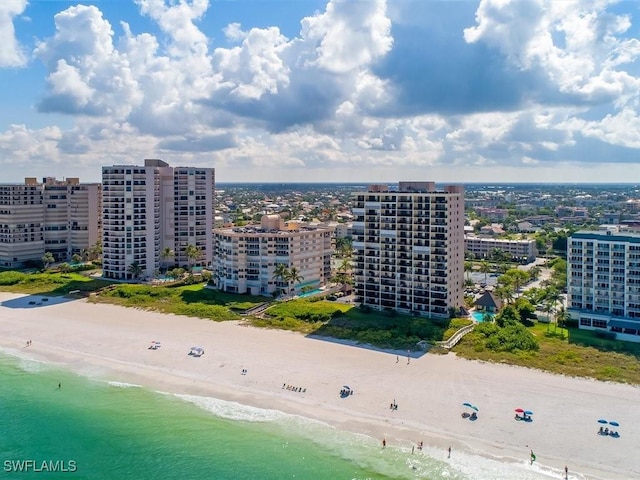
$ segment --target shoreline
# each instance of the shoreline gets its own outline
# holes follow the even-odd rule
[[[406,357],[286,331],[259,329],[231,321],[218,323],[206,320],[103,304],[92,304],[83,299],[52,298],[37,305],[29,305],[30,296],[0,292],[0,346],[77,373],[174,394],[212,397],[258,408],[276,410],[322,422],[339,429],[368,436],[408,450],[420,441],[446,456],[446,448],[507,462],[527,461],[530,448],[536,451],[537,464],[561,473],[568,464],[571,478],[604,479],[626,479],[640,476],[640,461],[635,454],[635,440],[640,432],[640,412],[636,412],[640,394],[638,387],[556,375],[525,368],[463,360],[453,354]],[[621,438],[602,438],[596,434],[598,417],[620,421]],[[460,418],[464,401],[479,406],[478,421],[472,422]],[[515,407],[534,411],[534,422],[527,424],[513,420]],[[200,359],[186,355],[195,344],[206,351]],[[355,394],[340,399],[339,390],[349,384]],[[282,389],[283,383],[307,389],[305,393]],[[157,351],[147,349],[153,339],[163,343]],[[395,400],[399,410],[388,409]],[[34,342],[24,349],[27,340]]]

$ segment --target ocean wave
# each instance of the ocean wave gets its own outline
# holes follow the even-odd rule
[[[0,347],[0,354],[15,359],[15,366],[26,373],[37,373],[49,370],[56,367],[54,365],[40,360],[34,359],[28,352],[23,349],[8,348]]]
[[[253,422],[275,422],[291,416],[277,410],[265,409],[244,405],[236,402],[220,400],[216,398],[182,394],[174,394],[175,397],[194,404],[218,417],[231,420]]]
[[[451,458],[447,459],[447,452],[426,445],[422,451],[416,451],[412,454],[410,445],[389,445],[382,451],[378,440],[365,435],[343,431],[320,421],[275,410],[258,408],[210,397],[178,394],[173,394],[174,397],[193,404],[221,418],[236,421],[273,423],[287,432],[312,441],[326,451],[363,467],[393,478],[411,479],[426,478],[434,480],[511,480],[515,478],[522,480],[544,480],[562,478],[564,472],[536,463],[530,465],[528,459],[528,450],[522,453],[528,460],[501,459],[492,458],[460,451],[454,451]],[[573,472],[571,478],[580,479],[585,477]]]
[[[107,381],[106,383],[111,386],[121,388],[142,388],[142,386],[137,384],[133,384],[124,382],[112,381]]]

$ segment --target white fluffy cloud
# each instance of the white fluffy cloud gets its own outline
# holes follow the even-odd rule
[[[608,0],[480,0],[475,11],[465,2],[470,15],[446,36],[436,26],[447,25],[447,19],[429,18],[428,28],[420,29],[420,14],[405,25],[392,25],[385,0],[327,0],[326,8],[299,20],[299,32],[285,35],[279,25],[255,27],[231,21],[219,32],[210,32],[201,25],[206,17],[215,16],[226,4],[207,0],[134,0],[141,14],[158,27],[152,31],[133,32],[135,23],[111,23],[96,6],[73,5],[54,17],[55,34],[37,42],[33,53],[47,67],[46,86],[37,109],[79,119],[73,127],[36,129],[13,125],[0,134],[0,151],[8,158],[60,161],[73,158],[74,165],[94,165],[117,161],[136,161],[152,155],[165,156],[173,163],[205,163],[235,173],[234,181],[255,170],[256,180],[270,174],[281,180],[285,172],[299,179],[335,179],[335,169],[352,170],[352,181],[363,175],[400,175],[400,168],[424,176],[424,171],[463,174],[465,167],[499,165],[504,172],[510,166],[542,166],[555,162],[595,162],[594,153],[582,160],[581,142],[587,140],[625,149],[639,148],[637,107],[640,103],[637,58],[640,53],[640,42],[632,36],[634,18],[629,14],[613,13]],[[449,3],[402,0],[392,5],[406,18],[416,7],[442,16]],[[0,6],[0,41],[25,3],[16,1],[11,14],[4,3]],[[6,44],[0,42],[0,60]]]
[[[618,66],[634,62],[640,52],[640,46],[637,40],[623,38],[631,26],[629,15],[610,14],[606,8],[615,0],[567,0],[563,1],[543,0],[520,1],[514,0],[482,0],[476,14],[476,26],[465,29],[464,37],[467,42],[484,42],[504,53],[514,65],[524,70],[539,69],[561,93],[573,95],[590,102],[610,101],[638,90],[638,80],[625,72],[614,70]]]
[[[24,12],[27,4],[27,0],[5,0],[0,3],[0,68],[5,67],[16,67],[23,66],[26,62],[26,57],[15,36],[15,29],[13,23],[14,18]]]

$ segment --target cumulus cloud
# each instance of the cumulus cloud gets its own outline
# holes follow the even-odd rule
[[[15,30],[13,22],[14,18],[24,12],[27,4],[27,0],[4,0],[0,5],[0,68],[5,67],[18,67],[23,66],[26,62],[26,57],[18,41],[15,36]]]
[[[632,36],[632,16],[611,8],[607,0],[554,1],[484,0],[477,2],[425,2],[421,0],[383,1],[328,0],[324,8],[300,20],[299,32],[286,34],[277,26],[246,26],[232,19],[222,30],[222,41],[199,25],[206,16],[214,16],[225,4],[203,0],[136,0],[140,13],[158,26],[153,32],[132,32],[134,23],[111,24],[96,6],[72,6],[54,16],[55,34],[37,43],[34,53],[47,67],[46,90],[37,106],[40,112],[62,113],[82,118],[72,129],[44,138],[44,131],[15,128],[0,135],[0,149],[12,139],[23,146],[28,139],[55,150],[54,159],[72,155],[77,162],[145,158],[157,152],[195,164],[210,164],[239,171],[285,168],[302,173],[304,168],[332,175],[331,169],[353,167],[358,172],[395,172],[394,168],[441,168],[496,165],[538,166],[560,161],[580,161],[581,145],[590,145],[589,159],[612,144],[625,159],[640,142],[628,125],[636,125],[639,88],[636,63],[640,42]],[[22,158],[42,154],[29,148]]]
[[[465,29],[463,38],[470,43],[482,42],[502,52],[513,65],[523,70],[536,70],[545,76],[560,92],[588,102],[607,102],[638,89],[637,80],[628,74],[614,70],[616,66],[634,61],[640,51],[637,40],[623,38],[631,25],[628,15],[616,15],[606,9],[615,1],[599,0],[576,0],[557,2],[550,0],[521,1],[505,0],[482,0],[476,13],[476,26]]]

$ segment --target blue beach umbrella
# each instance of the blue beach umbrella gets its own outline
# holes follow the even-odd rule
[[[619,424],[617,422],[613,421],[609,422],[610,425],[617,427],[619,427]]]
[[[479,409],[475,406],[467,402],[463,403],[463,406],[470,408],[473,410],[477,412],[478,410]]]
[[[608,422],[607,420],[603,419],[599,419],[597,422],[601,424],[607,424]]]
[[[533,412],[529,410],[525,410],[524,413],[524,414],[529,415],[533,415]]]

